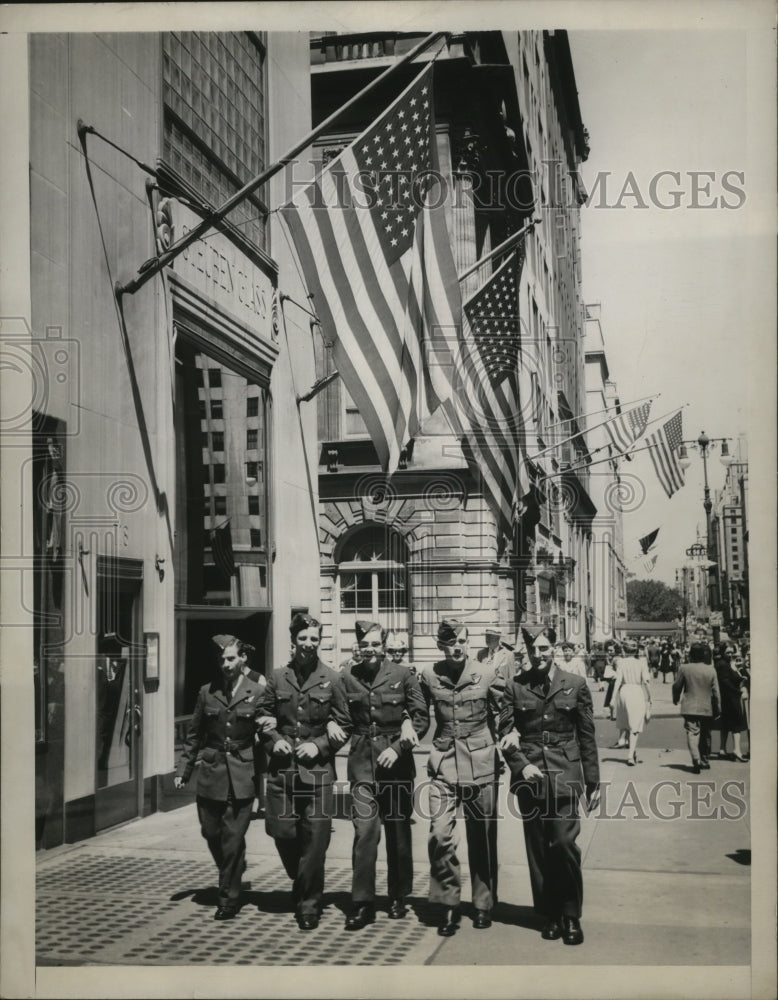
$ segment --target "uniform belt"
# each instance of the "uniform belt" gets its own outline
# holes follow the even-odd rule
[[[574,738],[574,733],[559,733],[548,731],[543,731],[539,733],[527,734],[522,734],[520,738],[522,744],[529,743],[548,745],[554,746],[569,742]]]
[[[206,743],[206,748],[214,749],[220,751],[231,753],[235,751],[247,749],[253,746],[253,741],[239,740],[234,740],[227,738],[222,741],[210,741]]]
[[[397,726],[390,727],[378,725],[377,723],[371,723],[368,725],[355,726],[353,730],[353,735],[366,735],[374,738],[379,735],[400,736],[400,731]]]
[[[307,738],[320,736],[326,733],[326,725],[316,725],[312,726],[302,723],[298,725],[287,725],[278,727],[278,731],[281,735],[294,737],[298,736]]]
[[[466,723],[447,722],[442,729],[438,738],[443,738],[460,739],[472,736],[491,736],[489,730],[482,725],[471,727]]]

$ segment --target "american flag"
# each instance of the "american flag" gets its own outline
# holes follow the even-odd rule
[[[650,401],[619,415],[613,420],[604,425],[616,450],[621,453],[626,452],[644,433],[647,425],[652,403]]]
[[[643,566],[646,573],[651,574],[655,567],[658,557],[658,553],[655,554],[644,560]]]
[[[522,253],[511,255],[463,306],[464,320],[456,371],[457,389],[446,408],[455,431],[460,435],[463,452],[474,475],[481,481],[485,497],[496,518],[499,533],[511,537],[518,503],[530,490],[530,482],[525,460],[525,431],[519,404],[519,347],[518,284],[523,258]]]
[[[318,178],[279,210],[289,228],[325,338],[333,343],[333,358],[345,386],[359,410],[385,470],[395,471],[402,449],[424,421],[452,393],[452,363],[461,317],[461,297],[447,228],[438,164],[433,111],[432,66],[425,68],[391,106],[323,170]]]
[[[649,453],[659,480],[669,498],[684,485],[684,474],[679,464],[676,452],[682,442],[682,413],[681,410],[659,429],[647,436]]]
[[[650,532],[645,536],[641,537],[638,541],[641,551],[641,555],[647,555],[654,544],[659,533],[659,527]]]

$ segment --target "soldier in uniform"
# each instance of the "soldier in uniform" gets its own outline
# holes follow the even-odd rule
[[[491,911],[496,899],[497,864],[496,847],[496,799],[497,755],[495,741],[504,681],[499,670],[469,658],[467,650],[468,630],[461,622],[443,620],[437,630],[438,646],[446,657],[420,671],[419,679],[426,702],[434,707],[436,728],[428,763],[430,782],[429,804],[431,820],[428,846],[431,870],[429,899],[443,908],[437,932],[442,936],[453,936],[460,922],[460,868],[454,845],[455,812],[460,801],[464,808],[475,927],[482,930],[491,926]]]
[[[303,931],[318,927],[323,895],[325,857],[330,838],[333,809],[334,751],[325,728],[336,711],[343,717],[346,710],[338,675],[317,657],[321,635],[319,622],[305,614],[296,614],[290,625],[294,656],[287,665],[273,671],[261,700],[261,714],[272,718],[272,726],[262,737],[269,756],[266,798],[266,832],[273,837],[286,872],[293,881],[293,893],[298,924]]]
[[[599,769],[591,695],[585,679],[559,668],[553,661],[553,645],[543,633],[534,641],[532,669],[516,675],[506,688],[500,720],[501,747],[513,775],[512,790],[516,793],[522,816],[534,906],[543,921],[542,938],[549,940],[563,939],[565,944],[575,945],[584,941],[580,923],[583,893],[581,853],[575,841],[580,830],[578,800],[585,792],[588,809],[595,809],[599,796]]]
[[[260,714],[259,705],[262,688],[242,673],[247,657],[243,644],[233,636],[220,636],[218,644],[223,646],[221,654],[221,678],[200,688],[174,784],[179,790],[188,782],[197,763],[197,808],[202,833],[219,870],[219,895],[215,920],[233,919],[238,911],[242,875],[245,870],[245,835],[248,828],[255,791],[253,744]]]
[[[335,719],[351,739],[348,768],[352,799],[352,819],[354,827],[352,899],[352,912],[347,918],[345,928],[350,931],[358,930],[375,921],[375,891],[377,851],[382,824],[385,830],[388,874],[389,918],[398,919],[406,915],[405,899],[411,893],[413,876],[411,821],[415,769],[411,747],[413,740],[402,737],[403,722],[409,723],[418,740],[429,728],[429,713],[415,675],[406,667],[385,659],[386,633],[378,623],[357,620],[355,629],[362,656],[361,662],[343,671],[340,677],[348,708],[346,717]]]

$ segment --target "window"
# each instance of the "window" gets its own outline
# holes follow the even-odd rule
[[[244,184],[261,172],[266,162],[265,92],[265,48],[262,36],[254,32],[170,32],[162,34],[164,120],[164,161],[213,206],[221,205]],[[229,218],[259,247],[265,247],[265,223],[261,199],[254,194],[235,208]]]
[[[264,471],[269,397],[267,391],[248,381],[246,377],[209,357],[200,347],[205,335],[198,332],[197,344],[186,335],[186,327],[181,324],[176,344],[175,420],[177,465],[176,500],[175,601],[181,615],[188,615],[186,607],[221,606],[264,608],[269,606],[267,554],[262,546],[267,544],[268,486]],[[217,432],[211,425],[213,409],[203,411],[202,389],[198,388],[197,368],[215,369],[218,364],[225,387],[225,398],[218,400],[224,423]],[[246,413],[250,390],[257,405],[255,454],[261,459],[247,464],[242,459],[247,438]],[[211,450],[203,450],[203,434],[210,440]],[[214,452],[219,451],[219,461],[213,461]]]
[[[210,403],[210,415],[212,419],[223,419],[223,401],[220,399],[212,399]]]
[[[222,384],[222,373],[220,368],[210,368],[208,371],[208,379],[209,387],[214,388],[221,388]]]
[[[339,623],[338,627],[339,655],[348,656],[353,639],[354,624],[357,618],[375,616],[388,628],[409,631],[410,611],[409,585],[407,567],[407,548],[402,538],[389,528],[368,524],[347,539],[338,558]]]
[[[259,398],[254,395],[249,395],[247,398],[247,404],[246,413],[247,417],[258,417]]]
[[[257,448],[258,434],[258,430],[254,428],[248,428],[246,434],[246,446],[248,450],[254,450]]]
[[[344,387],[343,386],[341,396],[343,403],[343,437],[364,437],[368,436],[367,428],[361,416],[357,407]]]

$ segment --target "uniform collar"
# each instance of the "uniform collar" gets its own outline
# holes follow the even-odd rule
[[[318,658],[316,662],[307,678],[300,683],[298,679],[294,664],[294,661],[290,662],[286,672],[291,682],[298,691],[306,691],[325,680],[326,665]]]
[[[384,659],[373,677],[362,663],[354,665],[351,671],[353,676],[361,683],[365,686],[371,688],[376,688],[384,684],[390,679],[394,663],[384,658]]]
[[[248,693],[244,690],[245,679],[243,674],[239,673],[232,686],[232,690],[230,695],[227,694],[223,678],[217,691],[228,706],[238,699],[238,694],[242,698]]]
[[[474,661],[468,656],[465,661],[462,671],[459,677],[458,681],[454,682],[450,674],[450,669],[447,660],[440,661],[434,665],[434,670],[435,674],[443,685],[452,689],[458,690],[470,684],[477,683],[480,681],[482,674],[482,665],[478,661]]]

